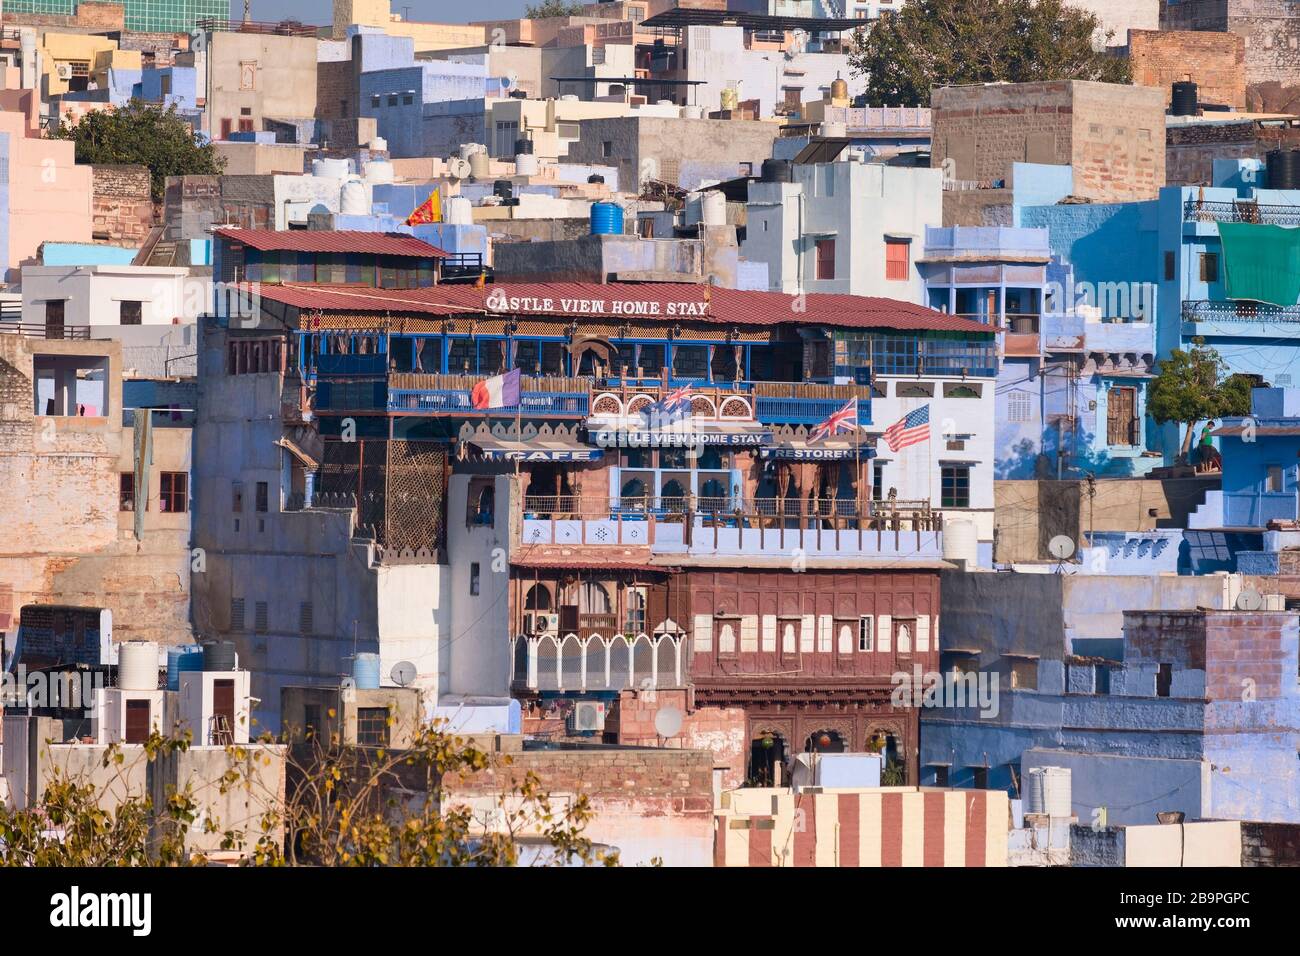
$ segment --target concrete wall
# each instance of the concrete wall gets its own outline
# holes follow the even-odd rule
[[[51,301],[63,301],[67,326],[120,326],[121,306],[124,301],[141,303],[141,325],[192,324],[209,306],[210,283],[206,277],[192,277],[186,267],[128,266],[28,267],[23,270],[24,282],[23,323],[44,325],[46,304]]]
[[[234,131],[240,130],[240,120],[251,120],[254,131],[262,130],[264,119],[290,120],[314,117],[316,111],[317,75],[316,38],[222,32],[209,34],[206,60],[207,76],[207,96],[202,128],[214,139],[222,138],[222,120],[230,120]]]

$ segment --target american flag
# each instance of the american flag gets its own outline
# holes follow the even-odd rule
[[[858,410],[857,399],[855,396],[842,408],[833,413],[824,421],[813,428],[809,435],[809,441],[817,441],[829,436],[835,435],[842,431],[852,431],[858,427]]]
[[[930,436],[930,421],[929,406],[928,404],[909,412],[898,421],[885,430],[883,437],[891,452],[896,452],[902,448],[928,440]]]

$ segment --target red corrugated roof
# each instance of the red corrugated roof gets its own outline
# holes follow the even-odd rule
[[[389,232],[306,230],[276,230],[224,228],[215,231],[216,235],[233,242],[237,242],[261,251],[292,251],[312,253],[347,253],[445,258],[448,253],[410,234]]]
[[[992,334],[998,331],[988,325],[905,302],[885,298],[819,293],[799,297],[777,292],[733,290],[681,283],[522,283],[479,286],[445,285],[409,290],[385,290],[360,287],[296,284],[259,286],[261,296],[295,307],[326,310],[448,315],[463,312],[511,315],[554,315],[622,320],[698,321],[751,326],[784,323],[907,330],[926,330]]]

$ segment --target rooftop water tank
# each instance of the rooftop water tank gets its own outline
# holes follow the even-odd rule
[[[944,521],[943,530],[942,552],[944,561],[965,562],[965,568],[972,569],[978,565],[978,538],[976,526],[973,522],[965,520]]]
[[[378,654],[364,652],[357,654],[353,661],[352,676],[357,689],[378,689],[380,685],[380,658]]]
[[[203,668],[204,672],[223,672],[235,670],[237,658],[234,643],[230,641],[213,641],[203,643],[203,653],[204,659]]]
[[[518,176],[532,176],[537,175],[539,168],[539,162],[537,157],[531,153],[518,153],[515,159],[515,174]]]
[[[789,160],[764,159],[761,166],[761,181],[766,182],[792,182],[793,168],[792,164]]]
[[[1023,808],[1025,814],[1043,814],[1045,805],[1044,790],[1044,768],[1031,768],[1024,774],[1024,796]]]
[[[1276,149],[1266,153],[1266,185],[1268,189],[1300,189],[1300,151]]]
[[[703,193],[701,199],[701,219],[704,226],[709,227],[726,226],[726,197],[720,190],[710,190]]]
[[[467,160],[471,159],[474,154],[479,153],[485,153],[486,149],[482,144],[472,143],[461,144],[459,148],[459,154],[461,158]]]
[[[372,152],[387,152],[388,149],[386,139],[379,137],[374,137],[367,146]]]
[[[590,235],[621,235],[624,231],[624,209],[616,203],[598,202],[592,204],[590,218]]]
[[[364,165],[364,178],[367,183],[391,183],[394,179],[394,169],[392,163],[386,160],[371,160]]]
[[[158,686],[158,643],[150,641],[126,641],[119,646],[118,680],[117,685],[120,689],[135,691],[156,690]]]
[[[697,105],[689,105],[682,107],[682,117],[690,119],[700,119],[704,118],[704,107]]]
[[[532,139],[522,137],[515,140],[515,154],[532,154],[534,148]]]
[[[340,214],[347,215],[365,216],[369,214],[369,192],[366,186],[358,180],[349,180],[342,185],[340,207]]]
[[[847,124],[842,122],[827,122],[822,124],[821,129],[821,136],[831,138],[842,138],[847,137],[848,133]]]
[[[167,673],[166,684],[168,690],[175,691],[180,690],[180,674],[184,672],[203,671],[203,649],[198,643],[167,647]]]
[[[468,198],[457,196],[447,200],[445,221],[449,224],[458,225],[473,225],[472,204]]]
[[[1189,81],[1172,83],[1171,104],[1170,114],[1176,116],[1195,116],[1199,113],[1197,83]]]
[[[351,162],[346,159],[314,159],[312,163],[312,175],[316,177],[334,179],[345,179],[351,172]]]
[[[1072,816],[1072,777],[1070,768],[1050,766],[1043,768],[1043,798],[1044,812],[1051,818],[1067,818]]]
[[[476,180],[487,179],[490,175],[490,158],[486,152],[481,151],[470,154],[469,159],[471,177]]]

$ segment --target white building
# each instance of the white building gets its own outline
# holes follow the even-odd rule
[[[24,325],[45,326],[52,320],[66,327],[104,327],[191,324],[204,312],[210,301],[210,279],[205,276],[192,276],[188,267],[117,265],[82,265],[78,266],[25,266],[22,271],[22,321]]]
[[[791,165],[791,181],[760,181],[749,184],[746,239],[741,246],[742,258],[768,263],[769,288],[791,294],[821,292],[883,297],[924,304],[924,284],[914,261],[921,255],[926,226],[942,223],[942,171],[938,169],[893,167],[849,160],[828,163]]]

